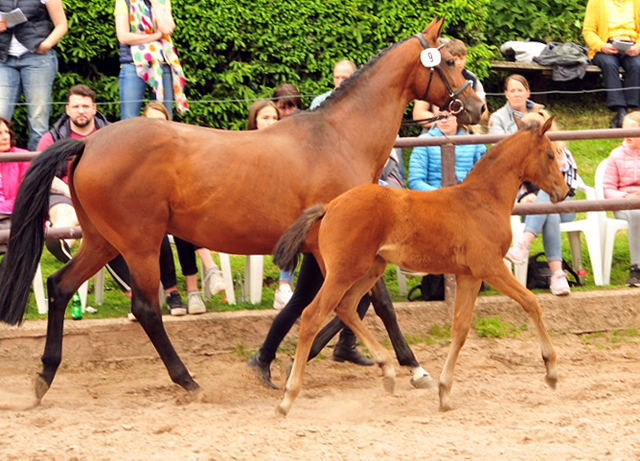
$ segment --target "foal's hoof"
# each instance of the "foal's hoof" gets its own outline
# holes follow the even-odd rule
[[[276,408],[275,412],[277,417],[281,417],[283,418],[287,416],[288,412],[287,410],[282,407],[282,405],[280,405]]]
[[[246,363],[248,367],[254,371],[260,381],[269,387],[274,389],[279,390],[278,386],[272,383],[270,375],[270,363],[265,363],[261,361],[259,352],[249,358]]]
[[[434,380],[433,380],[429,374],[427,374],[415,380],[413,376],[410,381],[411,385],[418,389],[436,388],[439,384]]]
[[[557,377],[551,377],[547,376],[545,379],[546,382],[548,386],[555,390],[557,385],[557,381],[558,381]]]
[[[48,391],[50,387],[42,377],[40,374],[37,374],[34,379],[34,389],[36,398],[39,402]]]
[[[394,393],[395,387],[395,379],[390,377],[385,377],[383,380],[383,384],[386,391],[392,394]]]

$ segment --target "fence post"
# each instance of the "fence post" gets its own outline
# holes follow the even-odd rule
[[[455,185],[457,181],[455,170],[455,145],[448,143],[441,146],[441,161],[442,187]],[[454,274],[445,274],[445,301],[451,312],[455,301],[456,289],[456,280]]]

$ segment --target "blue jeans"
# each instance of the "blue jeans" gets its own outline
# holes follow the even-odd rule
[[[137,74],[135,64],[123,63],[119,75],[119,86],[120,100],[121,120],[139,116],[147,88],[149,90],[149,100],[156,100],[155,92]],[[163,63],[162,68],[163,74],[164,98],[163,104],[167,109],[172,120],[173,94],[173,87],[171,69],[169,65]]]
[[[19,57],[9,56],[6,62],[0,64],[0,115],[11,120],[16,106],[23,92],[27,103],[27,109],[29,133],[29,143],[27,147],[30,151],[36,151],[39,139],[49,130],[49,118],[51,103],[52,86],[58,69],[58,62],[56,52],[52,49],[43,54],[28,52]]]
[[[625,84],[625,88],[640,87],[640,56],[636,57],[631,57],[625,54],[621,53],[613,55],[597,52],[593,59],[593,63],[600,67],[603,75],[604,85],[606,89],[619,89],[619,91],[607,91],[607,107],[614,111],[617,107],[634,108],[640,106],[640,90],[636,89],[628,89],[622,90],[622,82],[620,76],[619,67],[622,66],[626,71]]]
[[[286,282],[292,285],[294,274],[294,272],[288,272],[281,269],[280,271],[279,282]]]
[[[560,227],[560,223],[573,221],[576,217],[576,213],[564,213],[560,214],[556,213],[555,214],[527,215],[525,219],[525,232],[530,232],[537,236],[542,232],[543,236],[543,245],[546,257],[549,262],[562,260],[562,251]],[[536,203],[550,201],[549,195],[541,189],[537,194]],[[568,196],[565,200],[571,200]]]

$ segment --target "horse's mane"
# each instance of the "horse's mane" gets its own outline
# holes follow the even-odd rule
[[[323,109],[329,107],[346,96],[353,87],[357,85],[363,74],[367,72],[372,67],[385,55],[392,49],[413,37],[408,37],[399,42],[392,44],[381,50],[374,56],[370,58],[368,62],[362,67],[354,72],[347,80],[343,81],[340,87],[334,89],[326,99],[316,108],[313,110]]]

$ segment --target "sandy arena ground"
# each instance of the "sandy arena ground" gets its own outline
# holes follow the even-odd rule
[[[172,383],[140,328],[123,320],[67,322],[63,363],[50,391],[37,408],[25,411],[0,410],[0,460],[112,461],[127,460],[420,460],[570,460],[640,460],[640,339],[636,336],[618,342],[612,333],[586,341],[578,333],[624,327],[638,327],[640,296],[623,291],[588,297],[573,296],[571,301],[540,297],[559,358],[560,383],[555,391],[546,386],[538,342],[532,331],[512,339],[485,339],[472,332],[458,360],[452,394],[453,411],[439,413],[437,391],[412,389],[407,371],[399,368],[395,394],[385,393],[378,369],[336,363],[326,358],[313,361],[307,369],[304,388],[286,419],[274,415],[282,393],[262,386],[245,366],[242,355],[258,347],[274,313],[207,314],[193,319],[166,319],[167,329],[188,368],[205,391],[203,401],[191,402],[183,390]],[[43,346],[44,322],[28,322],[18,329],[0,327],[0,406],[26,400]],[[412,334],[429,329],[429,323],[446,324],[447,310],[431,302],[398,309],[401,327]],[[412,345],[420,362],[437,378],[446,358],[447,343]],[[481,300],[476,310],[518,323],[526,319],[512,303]],[[274,381],[281,385],[285,378],[274,364]],[[581,329],[574,324],[582,317],[587,325]],[[378,331],[380,327],[373,319],[371,326]]]

